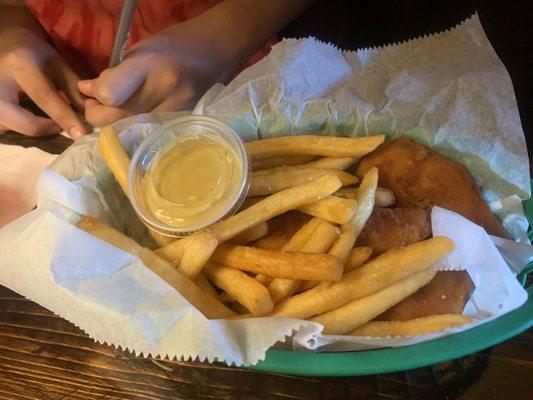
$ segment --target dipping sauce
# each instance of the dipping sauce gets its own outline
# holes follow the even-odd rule
[[[173,119],[161,125],[144,138],[135,151],[131,159],[128,176],[128,196],[135,211],[144,224],[151,230],[170,237],[179,237],[204,228],[233,214],[241,204],[246,195],[249,184],[249,162],[243,142],[232,128],[216,118],[198,115],[192,115]]]
[[[243,176],[243,166],[237,155],[228,143],[212,136],[197,134],[179,138],[161,150],[152,163],[142,181],[142,191],[144,195],[147,208],[156,219],[166,224],[178,227],[183,227],[201,224],[205,221],[211,221],[222,213],[235,198]]]

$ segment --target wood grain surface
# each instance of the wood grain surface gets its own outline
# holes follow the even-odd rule
[[[259,372],[217,364],[139,358],[119,349],[96,343],[82,331],[60,317],[0,285],[0,399],[251,399],[325,400],[330,399],[506,399],[527,398],[526,394],[533,394],[533,331],[529,331],[491,349],[457,360],[429,367],[389,374],[348,378],[300,377]],[[0,137],[0,143],[37,147],[52,153],[61,153],[72,141],[60,136],[35,139],[9,133]]]

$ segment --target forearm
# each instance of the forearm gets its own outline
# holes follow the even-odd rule
[[[194,47],[193,52],[201,52],[204,60],[210,60],[219,64],[224,70],[223,75],[228,77],[264,44],[266,40],[294,19],[311,4],[314,0],[225,0],[197,17],[166,29],[176,44],[177,52],[183,52],[184,48]],[[187,40],[187,38],[195,38],[193,42]],[[201,69],[202,65],[196,67]]]
[[[35,18],[29,9],[25,6],[23,2],[19,0],[0,0],[0,34],[7,31],[24,29],[44,38],[48,37],[39,23]]]

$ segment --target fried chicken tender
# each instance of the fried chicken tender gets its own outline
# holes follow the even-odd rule
[[[473,222],[484,227],[489,234],[505,237],[509,237],[498,220],[491,212],[488,206],[483,199],[474,181],[466,169],[458,163],[449,160],[435,152],[406,138],[402,138],[384,143],[362,160],[357,170],[357,174],[360,178],[371,168],[375,166],[379,168],[379,185],[390,188],[394,192],[399,207],[419,207],[429,210],[436,205],[458,213]]]
[[[391,320],[402,321],[431,315],[442,314],[461,314],[474,288],[473,282],[466,271],[439,271],[430,283],[420,289],[416,292],[388,310],[376,318],[380,320]]]
[[[373,257],[385,252],[394,247],[405,246],[425,239],[431,236],[431,226],[429,217],[426,210],[419,208],[375,208],[372,213],[357,241],[356,246],[370,246],[373,250]]]

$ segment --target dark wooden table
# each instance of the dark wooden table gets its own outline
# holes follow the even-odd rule
[[[138,358],[129,353],[96,343],[83,332],[62,318],[0,285],[0,399],[243,399],[430,399],[434,400],[443,399],[524,399],[533,394],[533,329],[492,348],[461,359],[429,367],[395,373],[363,377],[341,378],[301,377],[264,373],[212,364]],[[60,136],[35,139],[9,133],[0,137],[0,143],[35,146],[52,153],[60,153],[70,144],[69,140]]]

